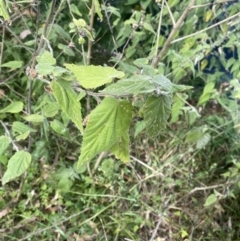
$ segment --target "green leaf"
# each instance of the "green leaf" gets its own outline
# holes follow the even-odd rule
[[[23,103],[18,101],[17,101],[15,102],[14,102],[9,105],[2,110],[0,110],[0,113],[18,113],[22,111],[23,107]]]
[[[97,14],[100,19],[101,22],[103,19],[102,13],[101,12],[101,8],[98,0],[94,0],[95,10]]]
[[[38,64],[54,65],[56,64],[56,59],[54,58],[53,57],[50,52],[46,51],[42,54],[43,55],[37,56],[36,61],[37,59]]]
[[[206,133],[202,136],[202,137],[198,139],[197,144],[197,149],[201,149],[205,147],[209,142],[211,139],[211,138],[210,134]]]
[[[26,171],[30,164],[32,159],[31,155],[27,152],[23,151],[18,151],[12,156],[8,163],[7,169],[2,179],[2,184],[4,185],[8,182],[21,175]]]
[[[7,10],[5,5],[4,0],[0,0],[0,16],[2,16],[6,22],[7,21],[11,18],[10,17]]]
[[[130,140],[128,131],[124,133],[123,134],[116,143],[112,146],[110,150],[117,158],[126,163],[130,161],[130,155],[129,144]]]
[[[185,143],[196,143],[203,137],[205,132],[207,131],[207,127],[205,126],[200,126],[202,127],[195,128],[192,130],[191,130],[186,134]]]
[[[39,73],[41,75],[46,75],[51,74],[54,70],[55,69],[54,66],[52,66],[48,64],[42,63],[40,63],[36,65],[36,69],[37,73]]]
[[[7,67],[13,69],[21,68],[23,63],[22,61],[9,61],[9,62],[2,64],[1,67]]]
[[[182,108],[185,104],[185,100],[187,99],[187,95],[185,95],[179,93],[175,95],[174,94],[173,103],[173,104],[171,112],[171,119],[170,123],[174,123],[178,121],[179,120],[179,116],[183,113]]]
[[[72,13],[74,13],[79,16],[83,16],[82,15],[79,11],[78,7],[74,4],[70,4],[70,9]]]
[[[203,94],[201,95],[197,105],[200,105],[206,103],[211,98],[212,94],[216,91],[215,88],[215,84],[214,82],[210,82],[206,84],[204,88]]]
[[[58,103],[54,102],[56,103],[52,102],[54,103],[49,103],[43,107],[42,112],[43,110],[43,115],[46,117],[54,117],[58,112],[60,108],[59,107]]]
[[[146,127],[146,125],[145,121],[141,121],[137,122],[137,123],[135,127],[134,138],[136,138],[139,133],[143,131]]]
[[[114,68],[110,67],[94,66],[79,66],[71,64],[65,64],[65,67],[71,71],[76,77],[80,84],[82,86],[87,89],[96,88],[108,83],[109,83],[115,78],[121,78],[124,76],[124,72],[118,71]]]
[[[112,177],[112,176],[114,173],[114,160],[111,158],[107,158],[109,159],[104,159],[101,164],[101,170],[106,178]]]
[[[205,202],[204,207],[210,206],[210,205],[214,204],[217,200],[217,196],[215,194],[211,194],[210,197],[209,195]]]
[[[69,34],[69,33],[66,32],[60,25],[56,24],[53,25],[53,30],[55,30],[58,35],[62,38],[66,39],[67,40],[71,40],[71,38]]]
[[[22,117],[26,120],[26,121],[40,123],[38,122],[43,122],[43,116],[41,115],[36,114],[32,114],[32,115]]]
[[[81,150],[81,154],[78,161],[77,168],[84,164],[88,162],[96,155],[104,151],[107,151],[113,148],[113,152],[125,160],[127,159],[127,150],[126,146],[128,142],[128,134],[127,134],[132,117],[132,108],[131,103],[125,100],[120,101],[115,99],[111,97],[107,97],[90,113],[88,123],[84,133],[82,145]]]
[[[0,155],[3,154],[3,153],[8,147],[11,142],[9,137],[4,136],[0,136]]]
[[[16,136],[16,140],[18,141],[20,140],[24,140],[29,136],[30,132],[36,132],[36,130],[33,130],[35,129],[28,127],[30,126],[23,124],[25,123],[19,122],[13,122],[12,131],[21,135]]]
[[[157,97],[153,96],[149,97],[144,105],[140,111],[143,113],[144,119],[146,124],[146,128],[149,132],[150,134],[154,135],[158,135],[160,131],[166,127],[167,121],[171,113],[171,107],[172,99],[170,95],[164,95]]]
[[[61,122],[55,119],[54,121],[50,122],[50,125],[51,127],[55,132],[68,138],[70,138],[70,136],[68,128],[64,126]]]
[[[13,131],[17,133],[22,134],[28,131],[32,132],[36,132],[36,130],[21,122],[15,121],[14,123],[13,121],[12,130]]]
[[[81,107],[80,102],[77,100],[78,98],[77,94],[74,91],[69,83],[63,80],[61,80],[55,81],[55,80],[51,82],[51,86],[53,91],[53,93],[57,101],[61,108],[67,115],[75,124],[80,131],[82,134],[83,132],[82,120]]]
[[[156,34],[153,28],[149,23],[145,22],[144,23],[143,25],[144,29],[145,29],[153,33],[154,34]]]
[[[100,92],[106,94],[110,94],[118,96],[125,95],[137,95],[141,93],[145,93],[152,92],[154,88],[154,85],[150,83],[151,77],[147,76],[143,76],[142,75],[138,76],[133,76],[132,78],[120,80],[119,81],[115,83],[110,85]]]

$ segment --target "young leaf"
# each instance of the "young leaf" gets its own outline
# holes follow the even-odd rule
[[[179,116],[181,115],[183,111],[182,112],[182,108],[185,104],[185,101],[187,97],[186,95],[178,93],[179,94],[174,95],[173,102],[173,104],[171,112],[171,119],[170,123],[174,123],[178,121],[179,120]]]
[[[7,67],[13,69],[21,68],[23,63],[22,61],[9,61],[9,62],[2,64],[1,67]]]
[[[80,102],[77,100],[78,98],[77,94],[73,90],[68,82],[61,80],[55,81],[55,80],[51,82],[51,86],[53,91],[53,93],[57,101],[61,108],[67,115],[75,124],[80,131],[82,134],[83,132],[82,120],[81,107]]]
[[[56,64],[56,59],[54,58],[53,57],[50,52],[46,51],[41,55],[39,57],[38,55],[36,59],[39,64],[43,64],[54,65]]]
[[[150,134],[154,135],[158,135],[160,131],[166,127],[167,121],[171,113],[171,108],[172,100],[170,95],[162,95],[157,97],[153,96],[149,97],[141,110],[142,114],[143,112],[144,119],[146,123],[146,127]]]
[[[36,130],[21,122],[15,121],[14,123],[13,121],[12,130],[13,131],[19,134],[22,134],[28,131],[31,132],[36,132]]]
[[[214,82],[210,82],[205,85],[204,90],[201,96],[200,97],[200,98],[197,105],[198,105],[198,106],[207,102],[211,98],[212,94],[216,91],[215,88],[215,84]]]
[[[131,103],[125,100],[121,101],[115,99],[111,97],[106,97],[99,106],[98,106],[90,113],[87,126],[84,133],[82,145],[81,150],[81,154],[78,161],[77,168],[84,164],[88,162],[96,155],[103,151],[107,151],[113,148],[113,152],[122,158],[126,161],[128,158],[128,151],[126,147],[128,143],[127,134],[132,117],[132,107]],[[116,142],[122,142],[122,147],[120,144],[117,146]],[[122,136],[125,135],[125,137]]]
[[[2,110],[0,110],[0,113],[18,113],[22,111],[23,107],[23,103],[18,101],[16,102],[14,102],[9,105]]]
[[[2,181],[2,183],[3,185],[17,177],[21,175],[26,171],[30,164],[32,159],[31,155],[27,152],[23,151],[18,151],[12,156],[8,163],[7,169],[3,176]]]
[[[71,71],[76,77],[80,84],[82,86],[87,89],[96,88],[108,83],[109,83],[115,78],[121,78],[124,76],[124,72],[118,71],[114,68],[112,67],[92,66],[79,66],[71,64],[65,64],[65,67]]]
[[[210,197],[209,195],[205,202],[204,207],[210,206],[210,205],[214,204],[217,200],[217,196],[215,194],[211,194]]]
[[[102,13],[101,12],[101,8],[98,0],[94,0],[95,10],[97,14],[100,19],[101,22],[103,19]]]
[[[32,114],[32,115],[22,117],[27,121],[32,122],[37,122],[35,123],[42,122],[43,122],[43,116],[41,115],[36,114]]]
[[[7,21],[11,18],[10,17],[7,10],[5,5],[4,0],[0,0],[0,16],[2,16],[6,22]]]
[[[11,142],[9,137],[4,136],[0,136],[0,155],[3,154],[3,153],[8,147],[10,143]]]

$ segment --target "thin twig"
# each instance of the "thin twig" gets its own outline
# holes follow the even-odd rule
[[[92,0],[92,4],[90,12],[90,18],[89,31],[91,35],[93,31],[94,18],[95,12],[95,7],[94,0]],[[90,65],[91,61],[92,47],[92,42],[89,38],[88,41],[88,45],[87,60],[87,65]]]
[[[228,21],[237,17],[240,16],[240,15],[239,11],[238,13],[225,19],[210,26],[204,29],[198,31],[189,35],[179,38],[175,40],[171,41],[171,44],[182,41],[183,40],[199,34],[211,29],[226,22],[228,22]]]
[[[158,55],[154,59],[152,65],[156,69],[159,63],[162,59],[162,58],[168,49],[168,48],[170,45],[175,34],[180,27],[187,16],[189,12],[195,4],[196,0],[191,0],[188,6],[182,14],[176,23],[171,32],[162,49]]]
[[[9,131],[7,127],[3,121],[0,121],[0,122],[4,129],[11,142],[13,146],[13,149],[15,149],[15,151],[19,151],[19,148],[18,147],[13,140]]]
[[[154,172],[156,171],[151,167],[140,160],[135,157],[131,155],[130,157],[135,161],[137,162],[148,169]]]
[[[105,157],[106,153],[107,152],[102,152],[99,156],[96,162],[92,171],[93,176],[94,175],[100,164],[103,158]]]

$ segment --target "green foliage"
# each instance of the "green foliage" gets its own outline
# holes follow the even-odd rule
[[[132,117],[132,107],[130,102],[123,100],[124,101],[119,101],[111,97],[106,97],[90,114],[88,118],[88,122],[87,127],[84,134],[83,141],[81,149],[81,154],[79,158],[77,168],[89,161],[97,154],[104,151],[110,150],[120,158],[124,161],[129,161],[129,135],[128,131]]]
[[[10,1],[0,2],[2,47],[0,57],[0,176],[3,186],[0,190],[0,212],[1,228],[9,239],[30,239],[34,236],[48,241],[55,237],[60,240],[122,240],[148,240],[169,239],[169,232],[172,240],[187,239],[202,241],[215,239],[222,240],[238,240],[232,236],[239,236],[238,222],[232,224],[232,232],[226,229],[225,224],[239,217],[239,145],[239,107],[238,102],[240,90],[238,81],[240,62],[221,54],[216,54],[220,60],[208,57],[216,46],[223,48],[234,48],[239,52],[237,32],[232,31],[233,24],[237,24],[236,20],[213,25],[223,14],[231,17],[238,12],[239,2],[223,13],[225,5],[219,2],[211,6],[202,0],[197,1],[197,6],[188,8],[189,1],[172,0],[167,2],[146,0],[110,1],[87,0],[83,1],[61,1],[52,9],[53,4],[42,0],[40,5],[34,6],[40,10],[35,22],[34,16],[28,17],[27,10],[31,1],[17,1],[13,7]],[[229,92],[224,91],[221,82],[225,77],[220,67],[227,69],[236,78],[229,83]],[[153,237],[152,229],[158,225],[154,220],[157,215],[163,228]],[[213,225],[216,213],[221,213],[221,219],[217,227]],[[180,19],[185,9],[189,10],[185,19]],[[208,75],[208,69],[216,71]],[[21,13],[16,17],[15,12]],[[26,175],[18,178],[27,171]]]
[[[76,125],[81,132],[83,132],[82,119],[81,110],[81,106],[77,99],[77,95],[71,87],[68,82],[59,79],[55,81],[52,81],[51,85],[53,92],[54,95],[57,101],[61,108],[67,115]]]
[[[76,77],[80,85],[87,89],[91,89],[94,88],[94,89],[103,85],[111,82],[115,78],[122,78],[124,75],[124,73],[115,69],[110,67],[94,66],[79,66],[71,64],[65,64],[66,68],[70,70]]]
[[[11,104],[4,108],[5,109],[0,110],[0,113],[18,113],[22,111],[24,104],[22,102],[18,101],[12,103]]]
[[[3,185],[16,178],[23,174],[28,168],[30,164],[32,159],[30,154],[28,152],[22,151],[17,151],[10,159],[8,162],[8,164],[7,169],[2,178],[2,183]]]

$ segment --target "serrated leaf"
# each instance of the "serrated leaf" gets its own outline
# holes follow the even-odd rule
[[[173,83],[168,79],[164,76],[162,75],[156,75],[152,78],[151,82],[153,83],[161,89],[161,90],[166,91],[170,93],[173,93]]]
[[[4,136],[0,136],[0,155],[3,154],[3,153],[8,147],[11,142],[9,137]]]
[[[38,63],[39,64],[54,65],[56,64],[56,59],[54,58],[53,57],[50,52],[46,51],[41,55],[36,57],[36,59]]]
[[[217,196],[215,194],[211,194],[210,197],[209,195],[204,204],[204,208],[205,207],[209,206],[213,204],[217,201]]]
[[[40,123],[38,122],[43,122],[43,116],[41,115],[36,114],[32,114],[32,115],[22,117],[26,120],[26,121]]]
[[[88,162],[96,155],[104,151],[108,151],[115,145],[114,149],[114,153],[120,154],[121,153],[120,146],[117,152],[117,148],[116,143],[120,141],[124,133],[128,132],[129,127],[132,117],[132,108],[131,103],[125,100],[120,101],[115,99],[111,97],[106,97],[99,106],[98,106],[90,113],[87,126],[84,133],[82,145],[81,150],[81,154],[78,161],[77,168],[84,164]],[[127,140],[124,140],[124,151],[126,150],[126,146]],[[123,152],[126,153],[121,155],[121,157],[125,157],[127,152]]]
[[[2,64],[1,67],[7,67],[13,69],[21,68],[23,63],[22,61],[9,61],[9,62]]]
[[[23,103],[18,101],[17,101],[15,102],[14,102],[9,105],[2,110],[0,110],[0,113],[18,113],[22,111],[23,107]]]
[[[26,132],[36,132],[36,130],[21,122],[15,121],[17,122],[13,122],[12,129],[12,131],[18,133],[18,134],[22,134]]]
[[[123,134],[115,144],[111,147],[110,151],[119,159],[125,163],[129,162],[130,160],[130,155],[129,144],[130,140],[128,131],[124,133]]]
[[[158,135],[160,131],[166,128],[167,121],[171,113],[171,109],[172,99],[170,95],[164,95],[157,97],[153,96],[149,97],[141,110],[143,114],[144,120],[146,123],[146,127],[149,133],[153,135]]]
[[[3,176],[2,180],[2,184],[4,185],[8,182],[23,174],[26,171],[30,164],[32,159],[31,155],[27,152],[23,151],[18,151],[11,157],[8,163],[7,169]]]
[[[147,93],[152,92],[155,90],[155,86],[149,81],[151,81],[151,77],[149,76],[139,75],[141,76],[133,76],[132,78],[120,80],[119,81],[115,83],[110,85],[100,92],[106,94],[110,94],[119,96],[124,95],[128,95],[132,94],[133,95],[137,95],[141,93]]]
[[[81,86],[82,86],[87,89],[96,88],[108,83],[109,83],[115,78],[121,78],[124,76],[124,72],[118,71],[114,68],[112,67],[92,66],[94,65],[86,66],[79,66],[71,64],[65,64],[65,67],[71,71],[76,77]]]
[[[95,10],[97,14],[100,19],[101,22],[103,19],[102,13],[101,12],[101,8],[98,0],[94,0]]]
[[[68,82],[61,80],[55,81],[55,80],[51,82],[51,87],[53,91],[53,93],[57,101],[61,108],[67,115],[75,124],[80,131],[82,134],[83,132],[82,120],[81,107],[80,102],[77,100],[78,98],[77,94],[74,91]]]

